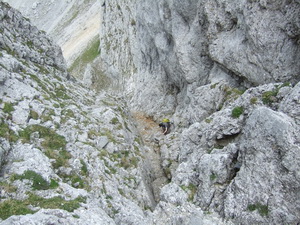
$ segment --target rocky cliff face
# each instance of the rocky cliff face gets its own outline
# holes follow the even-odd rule
[[[141,140],[132,123],[125,103],[120,99],[106,95],[98,96],[93,92],[83,88],[80,84],[69,80],[60,48],[51,41],[45,34],[33,26],[16,11],[0,1],[1,32],[0,37],[1,52],[0,57],[0,137],[1,199],[0,206],[1,224],[59,223],[68,224],[114,224],[121,221],[129,223],[143,223],[145,216],[143,210],[154,208],[154,202],[150,187],[147,183],[147,167],[140,166],[143,164]]]
[[[132,68],[134,84],[133,96],[135,105],[147,112],[154,114],[181,112],[199,98],[195,93],[196,89],[206,84],[218,82],[222,80],[228,82],[233,86],[249,88],[249,87],[272,82],[290,82],[295,84],[299,79],[299,17],[299,1],[291,1],[278,2],[272,1],[242,1],[238,2],[220,1],[187,1],[181,2],[175,1],[146,1],[140,2],[132,1],[110,2],[102,1],[104,27],[101,31],[102,59],[106,64],[109,72],[124,74],[122,70],[126,68]],[[193,122],[200,118],[186,118]],[[148,104],[141,104],[146,100]]]
[[[69,79],[61,51],[45,34],[34,27],[15,10],[1,2],[0,67],[0,163],[1,200],[0,205],[1,224],[55,223],[76,224],[299,224],[300,150],[299,130],[300,116],[299,52],[299,1],[242,1],[235,3],[224,1],[107,1],[101,0],[103,23],[100,33],[100,59],[96,60],[113,84],[113,95],[104,92],[96,93]],[[174,123],[170,134],[162,136],[157,126],[157,118],[170,117]]]
[[[237,2],[222,1],[102,1],[104,27],[101,31],[101,56],[103,65],[108,74],[118,79],[130,100],[132,108],[156,119],[170,116],[174,122],[173,133],[159,142],[162,167],[172,181],[162,189],[160,204],[164,203],[181,205],[188,201],[204,210],[217,212],[221,216],[238,224],[272,223],[277,224],[288,223],[295,224],[299,222],[298,192],[299,188],[299,142],[299,68],[300,49],[299,40],[299,1],[241,1]],[[164,210],[170,209],[164,205]],[[185,198],[182,193],[188,194]]]

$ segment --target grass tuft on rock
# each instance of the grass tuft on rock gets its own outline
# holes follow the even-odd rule
[[[232,116],[234,118],[239,118],[239,116],[243,114],[244,110],[243,106],[239,106],[235,107],[232,111],[231,117]]]
[[[30,180],[33,182],[32,185],[33,190],[43,190],[54,189],[58,187],[58,183],[54,180],[52,178],[50,183],[49,183],[39,174],[34,171],[30,170],[26,170],[22,175],[18,175],[16,174],[12,176],[12,180],[23,180],[25,179]]]
[[[247,210],[248,210],[252,212],[256,210],[257,210],[260,215],[263,216],[268,216],[269,210],[268,206],[266,205],[262,205],[261,203],[258,203],[254,204],[249,204],[247,208]]]
[[[38,207],[48,209],[60,209],[65,210],[69,212],[72,212],[80,207],[80,203],[84,203],[86,202],[86,198],[80,196],[73,200],[68,201],[59,196],[51,198],[43,198],[34,194],[30,193],[29,192],[29,196],[27,199],[23,200],[19,200],[11,199],[4,201],[0,203],[0,218],[4,220],[8,218],[13,215],[21,215],[32,214],[36,212],[36,211],[29,209],[28,206]]]
[[[56,150],[65,149],[66,145],[67,141],[66,143],[65,137],[58,134],[53,130],[49,128],[39,125],[31,125],[27,127],[24,130],[19,132],[19,134],[24,143],[25,142],[29,143],[30,141],[30,137],[32,133],[37,132],[39,133],[40,138],[42,138],[45,140],[42,142],[42,146],[47,149]]]

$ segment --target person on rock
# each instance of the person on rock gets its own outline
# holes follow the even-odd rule
[[[163,134],[165,135],[169,133],[170,131],[171,124],[169,119],[163,119],[161,123],[160,122],[159,127],[162,127]]]

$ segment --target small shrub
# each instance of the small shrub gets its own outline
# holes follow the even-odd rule
[[[267,205],[263,205],[259,203],[255,203],[257,204],[252,204],[248,205],[247,209],[252,212],[253,211],[258,210],[259,214],[262,216],[268,216],[269,210]]]
[[[115,125],[119,123],[119,121],[117,117],[114,117],[111,121],[111,123]]]
[[[243,114],[244,110],[244,108],[242,106],[238,106],[236,107],[232,110],[232,114],[231,114],[233,118],[239,118],[239,116]]]
[[[262,100],[265,105],[270,105],[274,100],[274,99],[276,96],[278,92],[278,90],[274,90],[272,91],[267,91],[262,94]]]
[[[254,105],[255,104],[256,104],[258,99],[255,97],[254,97],[250,99],[250,104]]]
[[[213,181],[213,180],[217,179],[217,175],[213,173],[210,175],[210,180]]]

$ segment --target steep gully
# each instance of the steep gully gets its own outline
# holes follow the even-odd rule
[[[133,112],[133,117],[136,123],[138,131],[141,136],[144,143],[145,149],[145,153],[144,157],[150,168],[151,174],[150,180],[151,182],[151,187],[153,194],[155,202],[159,202],[160,198],[160,191],[163,186],[168,183],[168,179],[161,165],[160,145],[164,140],[164,136],[158,126],[158,124],[153,121],[153,119],[145,116],[141,113],[137,112]]]

